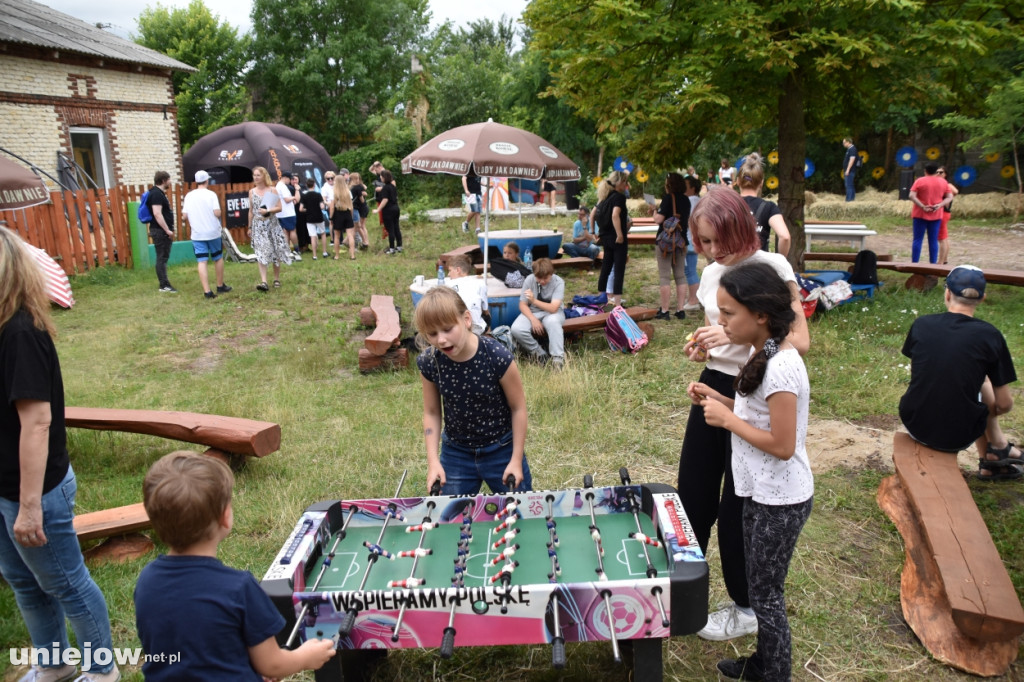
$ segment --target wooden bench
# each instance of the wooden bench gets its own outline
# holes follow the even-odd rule
[[[571,268],[586,269],[591,269],[595,267],[595,260],[584,257],[564,257],[551,260],[554,270]],[[474,264],[474,268],[477,274],[482,274],[484,269],[483,263]]]
[[[363,373],[383,368],[408,367],[408,350],[399,347],[401,330],[400,320],[392,296],[372,295],[369,308],[362,309],[360,316],[365,325],[374,324],[374,330],[364,341],[364,348],[358,350],[359,370]]]
[[[904,539],[906,559],[901,580],[901,604],[905,619],[935,659],[975,675],[989,676],[1005,674],[1017,655],[1017,639],[1024,631],[1024,610],[953,454],[939,452],[921,445],[904,433],[895,434],[893,458],[896,474],[883,480],[876,495],[880,508],[891,518]]]
[[[567,335],[571,333],[575,333],[604,328],[608,317],[608,313],[599,313],[599,314],[566,319],[563,324],[563,332]],[[640,306],[633,306],[625,309],[628,315],[635,321],[640,322],[646,320],[653,319],[659,310],[652,308],[648,308]]]
[[[207,454],[218,456],[223,459],[232,454],[261,457],[279,450],[281,442],[281,427],[277,424],[241,418],[185,412],[104,408],[65,407],[65,422],[67,427],[143,434],[208,446]]]
[[[888,269],[903,273],[908,273],[941,277],[946,277],[956,265],[904,262],[900,261],[890,262],[884,262],[880,260],[877,267],[881,269]],[[1024,271],[1020,271],[993,269],[982,269],[987,283],[1007,284],[1017,286],[1024,286]]]
[[[820,221],[806,222],[804,227],[805,239],[805,252],[810,252],[812,239],[828,241],[849,242],[860,250],[865,249],[865,241],[868,236],[875,236],[878,232],[866,228],[865,224]]]
[[[804,256],[804,260],[839,262],[847,262],[851,263],[855,262],[857,252],[805,252]],[[878,262],[886,262],[894,260],[892,254],[876,254]]]
[[[143,434],[207,446],[206,454],[228,461],[231,455],[265,456],[280,449],[282,428],[277,424],[247,419],[185,412],[104,408],[65,407],[65,421],[66,427]],[[76,515],[73,526],[80,541],[109,538],[106,542],[85,552],[90,560],[122,560],[142,556],[153,547],[152,541],[135,533],[152,525],[142,503],[128,505]]]

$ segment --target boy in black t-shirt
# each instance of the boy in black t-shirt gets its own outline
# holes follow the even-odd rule
[[[913,323],[901,352],[912,360],[910,384],[899,405],[900,418],[912,437],[927,446],[942,451],[957,452],[975,442],[979,455],[979,478],[986,480],[1006,480],[1021,477],[1022,450],[1009,442],[999,426],[998,417],[1012,409],[1013,401],[1008,385],[1017,379],[1005,337],[992,324],[974,318],[975,309],[984,298],[986,282],[982,271],[967,264],[953,269],[947,278],[944,300],[948,312],[920,317]]]

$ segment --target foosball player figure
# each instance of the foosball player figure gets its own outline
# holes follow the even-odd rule
[[[442,482],[442,494],[476,494],[484,481],[496,493],[510,492],[504,481],[511,476],[516,490],[531,490],[532,481],[524,450],[527,427],[526,400],[519,371],[510,351],[491,337],[479,337],[472,332],[472,316],[458,293],[446,287],[437,287],[427,292],[416,307],[417,345],[424,350],[417,359],[422,381],[424,407],[423,424],[428,466],[427,483],[428,489],[437,481]],[[472,397],[465,394],[466,386],[472,386]]]
[[[143,482],[144,507],[160,540],[171,550],[150,563],[141,572],[134,593],[138,634],[147,658],[142,670],[147,680],[283,678],[303,670],[319,669],[336,653],[332,639],[311,639],[295,650],[284,650],[274,638],[286,623],[252,574],[225,566],[216,557],[219,545],[233,529],[232,491],[234,480],[230,469],[217,459],[179,450],[163,457],[150,468]]]

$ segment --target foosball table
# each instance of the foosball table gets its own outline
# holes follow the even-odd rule
[[[438,647],[441,658],[451,657],[455,646],[551,644],[553,667],[565,666],[564,642],[608,641],[618,663],[625,648],[632,656],[636,681],[662,679],[662,638],[696,632],[706,624],[708,603],[708,568],[674,488],[659,484],[634,485],[623,468],[620,485],[594,487],[589,475],[580,489],[485,494],[318,502],[306,509],[260,583],[289,624],[278,638],[287,648],[311,638],[334,638],[339,654],[315,675],[318,681],[354,679],[372,657],[395,648]]]

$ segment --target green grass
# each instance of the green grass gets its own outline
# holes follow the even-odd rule
[[[392,496],[403,469],[410,471],[403,493],[424,490],[425,468],[419,379],[416,370],[359,375],[356,356],[367,331],[359,325],[358,312],[373,293],[394,295],[408,336],[412,307],[407,288],[414,275],[435,273],[437,255],[467,241],[454,218],[445,224],[423,223],[405,227],[406,254],[394,258],[371,250],[356,261],[304,261],[284,270],[281,289],[259,294],[255,265],[227,264],[227,280],[236,291],[205,302],[193,267],[172,267],[170,277],[182,294],[159,294],[153,272],[105,268],[74,279],[76,309],[56,313],[68,405],[183,410],[267,420],[282,424],[282,450],[247,464],[237,473],[234,532],[221,546],[221,559],[261,577],[301,510],[320,499]],[[902,541],[873,499],[883,472],[867,466],[839,469],[817,476],[816,506],[795,555],[788,586],[796,679],[859,680],[941,680],[966,678],[931,659],[901,620],[898,581],[903,561]],[[527,452],[538,489],[580,485],[584,473],[594,473],[598,484],[614,482],[620,465],[629,467],[634,480],[673,483],[689,404],[684,388],[700,371],[681,354],[684,337],[699,321],[657,322],[651,346],[633,358],[610,352],[600,332],[570,344],[567,370],[557,375],[526,363],[522,368],[530,416]],[[812,349],[808,356],[814,418],[857,420],[890,428],[909,373],[899,347],[914,316],[941,309],[941,289],[924,294],[904,291],[902,275],[882,271],[884,286],[873,302],[843,306],[811,321]],[[389,656],[377,679],[627,679],[628,671],[613,664],[607,643],[569,646],[569,668],[561,674],[551,670],[547,646],[459,649],[451,661],[439,661],[435,651],[400,651]],[[150,463],[179,444],[138,435],[70,430],[68,447],[79,478],[79,513],[140,501],[141,480]],[[1024,593],[1024,519],[1021,484],[971,485],[1019,593]],[[753,639],[716,644],[685,636],[664,644],[667,679],[714,679],[717,659],[748,651]],[[91,569],[109,601],[116,647],[136,647],[132,593],[137,574],[150,558]],[[1024,290],[993,285],[978,315],[1004,330],[1015,358],[1024,353]],[[650,246],[632,249],[625,296],[629,304],[657,304],[657,274]],[[28,646],[27,636],[8,588],[0,586],[0,648]],[[596,273],[566,273],[567,295],[595,291]],[[715,550],[711,551],[712,605],[724,597]],[[1024,435],[1024,410],[1016,409],[1004,422],[1010,434]],[[529,216],[523,227],[569,227],[567,220]],[[497,230],[515,227],[515,219],[492,221]],[[1022,679],[1024,668],[1018,663],[1006,679]],[[0,677],[13,675],[4,656]],[[142,679],[136,670],[125,679]]]

